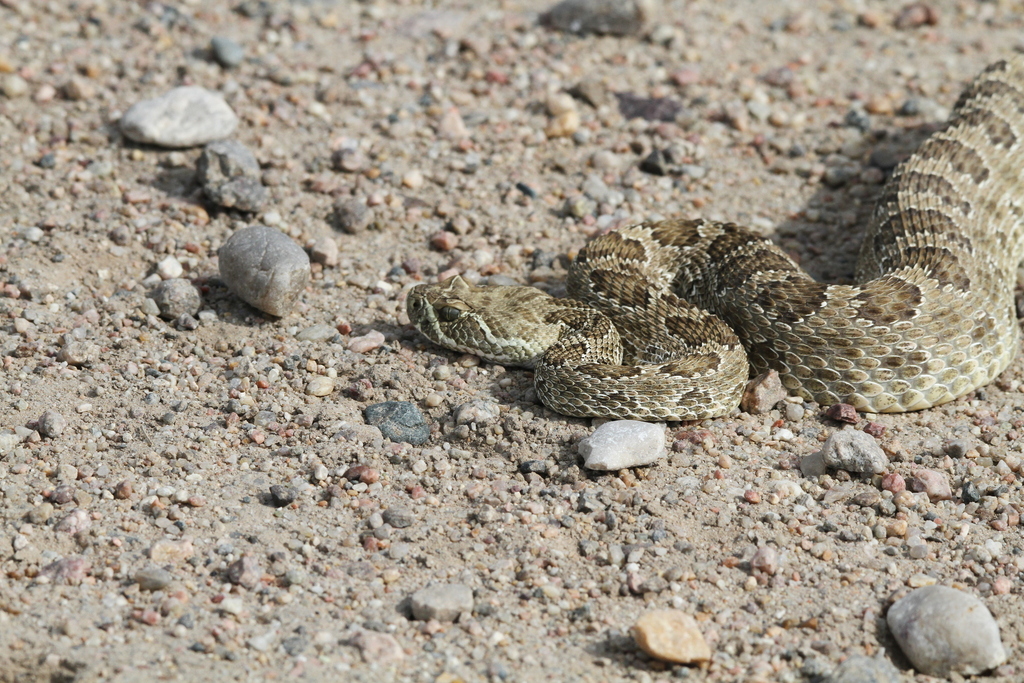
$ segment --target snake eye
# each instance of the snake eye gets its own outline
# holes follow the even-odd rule
[[[458,308],[451,306],[444,306],[437,310],[439,319],[444,322],[453,322],[459,319],[463,312]]]

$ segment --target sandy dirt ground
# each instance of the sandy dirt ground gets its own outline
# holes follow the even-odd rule
[[[865,219],[886,175],[948,112],[966,81],[990,62],[1024,47],[1024,4],[934,0],[906,13],[897,2],[654,2],[645,26],[627,36],[583,36],[538,25],[546,2],[0,0],[0,357],[0,681],[226,681],[287,680],[418,681],[815,681],[852,655],[885,653],[906,681],[934,680],[914,672],[885,627],[885,609],[911,587],[941,582],[980,597],[999,622],[1010,662],[981,680],[1022,680],[1024,544],[1020,533],[1023,359],[992,385],[935,410],[861,419],[903,477],[931,469],[950,484],[953,499],[895,505],[879,479],[837,472],[805,478],[797,465],[842,425],[797,399],[757,416],[742,412],[697,424],[667,424],[668,457],[653,466],[608,474],[584,471],[575,445],[597,425],[556,414],[536,402],[530,372],[487,364],[432,346],[409,325],[403,305],[409,287],[455,271],[478,281],[532,283],[558,296],[569,260],[594,233],[641,220],[678,215],[736,221],[770,235],[820,280],[850,282]],[[269,200],[255,214],[223,209],[206,199],[195,175],[200,148],[169,150],[125,140],[116,123],[133,103],[190,83],[221,93],[242,121],[234,137],[255,153]],[[217,250],[235,230],[253,224],[272,225],[318,253],[310,282],[291,313],[277,320],[242,303],[219,277]],[[699,667],[664,664],[637,650],[629,631],[639,614],[668,607],[692,614],[714,654]],[[203,295],[195,326],[160,319],[146,298],[171,256]],[[393,442],[363,417],[367,405],[410,401],[430,427],[424,444]],[[410,596],[432,584],[462,584],[472,589],[472,605],[451,618],[416,619]],[[233,69],[218,64],[209,47],[215,35],[235,40],[245,56]],[[676,164],[666,176],[640,169],[650,152],[670,148]],[[751,567],[755,551],[772,548],[770,567]],[[479,418],[456,424],[466,403]]]

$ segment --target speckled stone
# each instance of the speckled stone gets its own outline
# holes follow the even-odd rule
[[[977,597],[946,586],[933,585],[916,589],[890,607],[886,617],[888,626],[900,647],[917,670],[931,676],[946,677],[953,673],[964,675],[976,675],[994,668],[1006,661],[1007,654],[1001,642],[999,628],[988,609]]]
[[[630,35],[640,31],[644,22],[643,4],[632,0],[562,0],[541,17],[541,22],[546,26],[559,30],[582,34]]]
[[[119,124],[121,132],[132,141],[170,148],[193,147],[230,136],[238,125],[238,118],[220,95],[197,86],[183,86],[174,89],[156,98],[140,101],[129,108],[122,117]]]
[[[825,465],[831,468],[842,469],[850,472],[879,474],[885,471],[888,465],[888,459],[874,438],[869,435],[857,430],[848,428],[833,433],[824,444],[821,450]]]
[[[149,296],[156,304],[162,317],[169,320],[176,319],[183,315],[195,316],[199,311],[201,304],[201,296],[198,290],[187,279],[179,278],[172,278],[161,282],[150,292]]]
[[[272,315],[283,316],[291,310],[295,302],[310,280],[311,272],[308,256],[302,248],[281,231],[262,225],[256,225],[236,231],[218,251],[220,274],[232,292],[251,305]]]
[[[411,402],[389,401],[369,405],[364,410],[364,415],[368,424],[379,428],[384,437],[396,442],[405,442],[414,445],[421,445],[429,439],[430,433],[430,428],[420,410]]]
[[[219,140],[207,144],[197,163],[197,178],[202,185],[205,195],[213,202],[221,206],[248,212],[258,211],[265,205],[268,195],[267,190],[261,182],[261,171],[258,161],[252,152],[237,140]]]

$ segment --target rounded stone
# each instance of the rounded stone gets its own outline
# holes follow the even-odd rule
[[[424,621],[433,620],[444,622],[454,621],[462,612],[472,612],[474,605],[473,593],[471,588],[462,584],[441,584],[421,589],[411,596],[411,610],[415,619]]]
[[[211,47],[214,57],[219,64],[226,68],[232,68],[239,65],[244,60],[244,48],[237,42],[229,38],[222,36],[216,36],[211,39]]]
[[[163,281],[155,287],[149,295],[159,309],[161,317],[170,320],[176,319],[185,314],[195,316],[199,311],[201,304],[201,296],[198,290],[187,279],[173,278]]]
[[[66,428],[67,422],[65,418],[58,412],[54,410],[46,410],[38,419],[38,423],[37,427],[41,436],[48,438],[55,438],[61,436]]]
[[[334,390],[335,386],[335,382],[333,378],[325,376],[318,376],[313,378],[308,382],[305,390],[307,395],[322,397],[331,394]]]
[[[238,125],[238,118],[220,95],[197,86],[182,86],[171,90],[161,96],[136,103],[120,118],[120,129],[125,136],[136,142],[156,145],[169,148],[182,148],[196,146],[230,136]]]
[[[667,452],[663,425],[631,420],[620,420],[603,424],[590,435],[579,442],[578,451],[584,459],[584,467],[594,470],[613,471],[650,464],[666,456]]]
[[[876,658],[860,655],[854,655],[846,660],[824,679],[823,683],[898,683],[902,680],[900,673],[892,663],[881,657]]]
[[[945,586],[933,585],[916,589],[890,606],[886,619],[889,628],[903,652],[918,671],[931,676],[946,677],[953,673],[964,675],[976,675],[997,667],[1006,661],[1007,655],[1000,638],[999,627],[986,607],[977,597]]]
[[[681,611],[665,609],[650,611],[640,616],[633,628],[633,637],[638,646],[650,656],[663,661],[686,664],[710,660],[711,652],[693,617]]]
[[[261,225],[256,225],[235,232],[218,251],[220,274],[231,291],[251,305],[271,315],[282,316],[289,312],[309,281],[311,272],[309,260],[304,250],[280,230]]]
[[[340,198],[335,202],[333,218],[335,226],[340,230],[349,234],[357,234],[366,230],[373,220],[373,210],[360,200],[349,198]]]

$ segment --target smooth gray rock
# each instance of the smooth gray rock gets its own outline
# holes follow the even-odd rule
[[[471,588],[462,584],[441,584],[421,589],[411,596],[411,609],[415,619],[425,621],[432,619],[443,622],[454,621],[462,612],[472,612],[474,605],[473,593]]]
[[[267,201],[268,193],[261,181],[261,171],[258,161],[251,151],[236,140],[218,140],[207,145],[197,163],[197,177],[202,186],[207,197],[212,201],[226,208],[234,208],[241,211],[254,212],[260,210]]]
[[[140,589],[144,591],[156,591],[161,590],[170,584],[173,578],[170,572],[162,568],[156,567],[150,567],[139,570],[136,574],[134,578]]]
[[[282,316],[288,313],[310,279],[310,263],[305,251],[281,231],[263,225],[255,225],[235,232],[218,251],[220,275],[232,292],[251,305],[272,315]]]
[[[429,439],[430,433],[430,428],[420,410],[411,402],[389,401],[369,405],[364,410],[364,415],[368,424],[379,428],[383,436],[395,442],[406,442],[412,445],[421,445]]]
[[[849,472],[880,474],[885,471],[889,463],[888,458],[878,444],[875,438],[864,432],[853,429],[844,429],[833,433],[824,444],[821,451],[824,462],[827,467],[845,470]]]
[[[372,222],[374,217],[374,211],[360,200],[351,198],[339,198],[334,205],[333,222],[338,229],[349,234],[357,234],[366,230]]]
[[[645,20],[644,3],[633,0],[562,0],[541,17],[541,23],[553,29],[582,34],[630,35],[639,32]]]
[[[232,68],[239,65],[244,60],[244,48],[237,42],[229,38],[222,36],[214,36],[211,41],[211,47],[214,57],[219,64],[226,68]]]
[[[38,419],[37,425],[40,435],[47,438],[55,438],[60,436],[66,428],[67,422],[65,418],[58,412],[54,410],[46,410]]]
[[[667,453],[665,437],[664,425],[631,420],[620,420],[603,424],[590,435],[579,442],[578,451],[584,459],[584,467],[594,470],[615,471],[631,467],[647,465],[665,457]]]
[[[952,673],[964,675],[976,675],[997,667],[1006,661],[1007,654],[1001,642],[999,628],[988,609],[977,597],[945,586],[933,585],[917,589],[891,606],[886,617],[888,626],[900,647],[917,670],[930,676],[947,677]]]
[[[187,279],[179,278],[173,278],[163,281],[157,285],[148,296],[158,307],[160,316],[169,320],[175,319],[185,315],[195,316],[198,312],[201,304],[201,294]]]
[[[155,98],[141,101],[130,107],[120,120],[120,132],[133,141],[171,148],[193,147],[230,136],[238,125],[238,118],[220,95],[197,86],[181,86]]]

